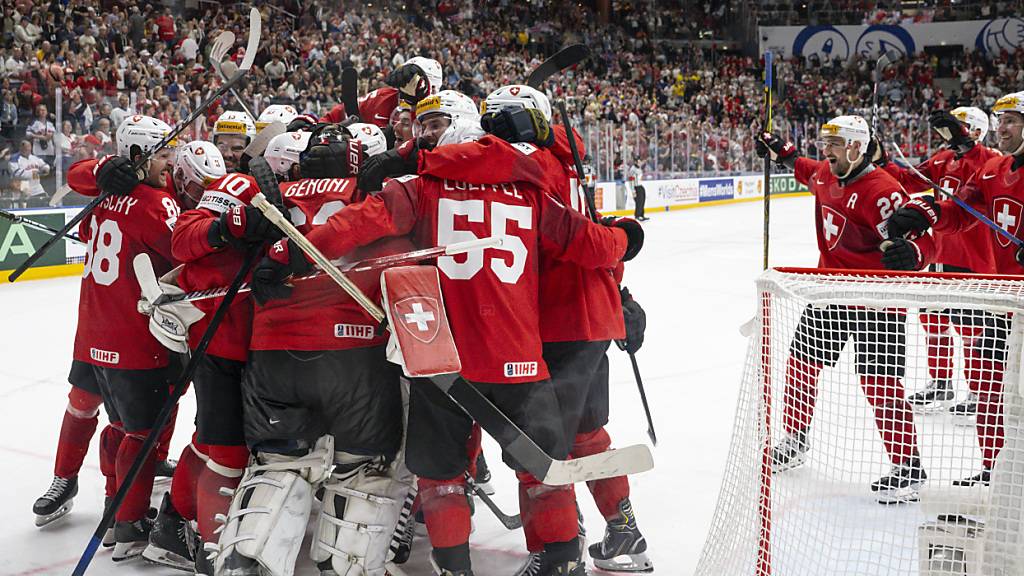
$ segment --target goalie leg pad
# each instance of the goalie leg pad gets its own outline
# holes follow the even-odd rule
[[[216,574],[231,574],[233,566],[251,566],[254,561],[262,568],[262,572],[274,576],[292,576],[312,505],[314,488],[329,476],[333,458],[333,437],[324,435],[308,455],[299,457],[263,452],[257,454],[256,463],[248,468],[232,499],[218,546],[210,551],[215,554]]]
[[[402,510],[403,501],[411,486],[412,479],[399,461],[389,464],[379,457],[360,456],[339,452],[335,457],[336,469],[324,485],[325,493],[317,530],[311,549],[311,558],[319,564],[329,561],[332,569],[339,576],[382,576],[385,572],[385,563],[395,528]]]

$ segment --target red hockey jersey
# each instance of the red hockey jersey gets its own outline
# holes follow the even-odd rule
[[[110,196],[82,221],[79,227],[79,235],[86,243],[86,258],[80,290],[79,313],[74,349],[74,359],[94,365],[125,370],[160,369],[168,364],[168,350],[149,333],[148,318],[137,311],[140,288],[134,272],[133,260],[136,255],[144,252],[149,254],[156,274],[161,275],[172,269],[171,236],[180,208],[170,188],[160,189],[139,183],[129,196]],[[70,167],[68,174],[68,185],[77,192],[89,196],[98,195],[94,172],[97,160],[83,160]]]
[[[1024,169],[1011,170],[1014,156],[999,156],[988,160],[960,190],[957,196],[969,205],[988,217],[1015,236],[1020,237],[1021,223],[1024,218]],[[980,271],[1002,274],[1023,274],[1024,270],[1015,258],[1017,247],[1009,240],[983,224],[976,218],[951,200],[940,201],[941,212],[937,223],[934,228],[937,233],[957,233],[978,228],[985,230],[988,243],[987,249],[992,253],[992,270]]]
[[[388,126],[391,114],[399,104],[399,93],[397,89],[390,87],[383,87],[372,91],[358,99],[359,114],[363,122],[374,124],[381,128]],[[344,104],[337,104],[325,115],[320,119],[324,122],[337,123],[346,118]]]
[[[886,222],[893,212],[909,200],[909,196],[892,176],[883,170],[872,167],[846,186],[840,186],[838,178],[831,173],[828,160],[817,161],[802,157],[796,160],[794,177],[797,181],[806,185],[815,197],[815,216],[818,246],[820,254],[818,266],[823,268],[882,269],[880,244],[887,238]],[[934,254],[934,243],[929,235],[916,240],[925,264],[931,262]]]
[[[535,187],[525,183],[478,185],[430,177],[407,176],[389,181],[380,193],[333,215],[327,224],[307,235],[330,258],[380,238],[411,233],[419,246],[434,246],[492,236],[503,236],[503,246],[437,259],[452,330],[463,364],[462,375],[470,380],[487,383],[518,383],[542,380],[549,376],[541,354],[541,341],[539,337],[538,262],[539,251],[594,268],[612,268],[624,254],[628,242],[623,231],[594,224]]]
[[[981,227],[974,228],[957,234],[934,234],[933,239],[936,245],[936,254],[934,259],[936,263],[965,269],[976,272],[988,272],[992,270],[991,253],[984,237],[989,231]],[[932,181],[957,193],[976,171],[990,159],[1000,155],[997,151],[979,144],[962,157],[958,159],[953,151],[948,149],[939,151],[920,166],[919,171]],[[918,177],[910,170],[891,162],[885,166],[885,170],[894,176],[908,192],[920,192],[931,189],[931,185]]]

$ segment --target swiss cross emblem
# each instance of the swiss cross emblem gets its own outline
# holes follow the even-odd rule
[[[510,92],[513,96],[517,96],[520,92],[520,88],[518,86],[514,86],[510,88]]]
[[[205,154],[205,152],[204,148],[200,147],[198,147],[195,149],[195,153],[197,156],[201,156]]]
[[[821,206],[821,234],[829,251],[833,250],[837,245],[846,225],[846,218],[837,211],[827,206]]]
[[[431,343],[438,334],[440,316],[438,303],[434,298],[419,296],[414,296],[400,300],[393,305],[393,317],[403,326],[405,330],[418,340],[424,343]]]
[[[939,183],[941,187],[945,189],[955,193],[959,190],[962,183],[961,179],[955,176],[949,176],[947,175],[942,178]]]
[[[1002,197],[994,199],[992,207],[993,213],[993,218],[999,226],[1016,237],[1021,224],[1022,215],[1024,215],[1024,206],[1019,201],[1010,198]],[[993,232],[999,244],[1004,248],[1009,246],[1011,241],[999,233]]]
[[[373,136],[373,130],[368,126],[363,126],[362,128],[361,126],[361,130],[365,135],[369,136]]]

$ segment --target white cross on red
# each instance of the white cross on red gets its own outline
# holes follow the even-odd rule
[[[420,331],[428,331],[428,322],[435,320],[435,317],[432,311],[424,310],[422,303],[413,303],[411,306],[413,312],[404,314],[405,321],[409,324],[416,324],[417,329]]]
[[[839,227],[833,223],[833,213],[827,213],[823,223],[823,230],[825,237],[826,242],[829,242],[834,235],[838,235],[839,231]]]
[[[1008,204],[1003,204],[1003,209],[996,215],[996,219],[1002,229],[1009,231],[1013,228],[1016,223],[1016,217],[1010,213]]]

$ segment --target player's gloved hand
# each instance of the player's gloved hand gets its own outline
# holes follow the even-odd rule
[[[496,113],[489,113],[481,117],[480,124],[483,130],[510,143],[523,142],[531,143],[543,147],[550,147],[554,142],[554,135],[550,127],[550,123],[539,110],[522,108],[511,110],[502,110]]]
[[[257,303],[262,306],[271,300],[289,298],[294,287],[287,282],[291,277],[306,275],[312,268],[312,264],[307,260],[299,247],[289,239],[281,239],[273,244],[267,253],[255,267],[252,274],[251,287],[252,294]]]
[[[623,262],[631,260],[639,253],[643,246],[644,240],[644,233],[642,225],[634,219],[628,218],[618,218],[610,216],[601,219],[601,224],[610,227],[616,227],[621,229],[626,233],[627,239],[627,248],[624,255],[621,260]]]
[[[300,174],[302,178],[343,178],[359,174],[366,155],[364,146],[356,140],[349,139],[331,140],[314,144],[300,157]]]
[[[358,185],[359,189],[368,194],[377,192],[382,189],[384,179],[409,174],[417,174],[419,148],[418,139],[412,139],[405,142],[399,147],[371,157],[367,158],[359,175]]]
[[[947,111],[940,110],[930,113],[929,122],[932,128],[950,147],[959,148],[969,144],[971,142],[968,127]]]
[[[893,270],[904,270],[913,271],[920,270],[923,266],[923,258],[920,249],[913,241],[902,238],[896,238],[896,239],[884,241],[880,246],[883,251],[883,255],[881,260],[886,269]]]
[[[123,156],[109,155],[99,160],[94,169],[97,185],[103,192],[118,196],[125,196],[130,195],[134,188],[143,180],[138,173],[132,169],[132,162]]]
[[[642,347],[646,326],[646,315],[644,309],[634,300],[627,287],[621,287],[620,291],[625,329],[625,339],[615,341],[618,347],[630,354],[634,354]]]
[[[881,141],[879,141],[876,137],[872,137],[869,143],[867,151],[872,163],[880,167],[887,165],[889,161],[889,157]]]
[[[417,64],[406,64],[391,72],[385,80],[388,85],[398,89],[401,99],[407,102],[414,106],[421,100],[429,95],[429,84],[426,73]]]
[[[317,119],[313,116],[309,114],[303,114],[297,116],[288,123],[286,130],[287,132],[308,131],[313,129],[313,127],[317,125]]]
[[[208,236],[211,246],[216,246],[216,238],[213,237],[214,233],[218,234],[223,244],[228,244],[237,249],[244,250],[253,245],[268,241],[275,241],[283,237],[281,230],[276,226],[258,209],[252,206],[244,205],[237,205],[222,213],[219,219],[212,225]]]
[[[762,158],[770,154],[771,160],[782,166],[785,161],[795,156],[796,152],[795,146],[790,142],[785,141],[773,134],[767,133],[762,133],[755,142],[755,152]]]
[[[921,196],[910,201],[894,211],[887,221],[887,229],[889,238],[893,239],[900,238],[916,239],[922,235],[937,222],[941,213],[940,206],[932,196]]]

